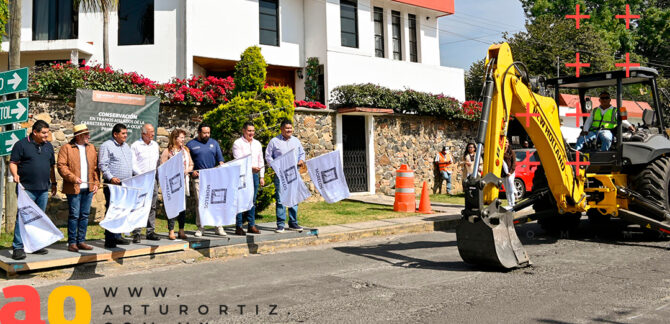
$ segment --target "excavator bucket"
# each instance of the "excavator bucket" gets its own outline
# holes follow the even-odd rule
[[[463,217],[456,230],[459,254],[466,263],[490,267],[507,269],[528,266],[530,261],[526,252],[515,231],[513,221],[513,211],[509,211],[498,205],[497,200],[485,210],[486,217]]]

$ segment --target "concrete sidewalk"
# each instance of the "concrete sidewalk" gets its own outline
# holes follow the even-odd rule
[[[206,235],[200,238],[194,238],[191,232],[187,243],[188,247],[184,245],[177,250],[160,252],[155,250],[143,255],[132,255],[127,252],[117,255],[111,252],[107,258],[93,259],[89,262],[17,273],[6,272],[8,278],[15,279],[40,277],[49,278],[66,277],[80,279],[96,277],[117,271],[134,271],[170,265],[205,261],[209,259],[224,259],[247,256],[254,254],[267,254],[298,247],[316,246],[325,244],[355,240],[376,236],[384,236],[454,229],[460,218],[460,207],[433,206],[435,213],[431,214],[356,223],[326,226],[315,229],[307,229],[301,233],[287,231],[286,233],[274,233],[274,224],[257,224],[262,234],[258,235],[234,236],[231,228],[227,228],[228,236]],[[350,200],[388,205],[386,198],[374,196],[359,196]],[[55,253],[78,254],[63,250],[62,243],[58,243],[50,248]],[[179,243],[162,238],[161,245],[170,242]],[[144,239],[140,245],[154,244]],[[102,242],[95,242],[98,246],[102,247]],[[10,255],[2,255],[0,258],[8,258]],[[123,249],[132,250],[134,245]]]

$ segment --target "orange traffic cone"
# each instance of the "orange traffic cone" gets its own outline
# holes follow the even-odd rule
[[[434,212],[431,209],[431,205],[429,196],[429,192],[428,187],[426,182],[424,181],[423,183],[422,192],[420,200],[419,208],[416,212],[424,214],[430,214]]]

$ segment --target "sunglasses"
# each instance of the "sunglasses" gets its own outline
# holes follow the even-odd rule
[[[600,97],[600,100],[609,100],[612,98],[608,97]]]

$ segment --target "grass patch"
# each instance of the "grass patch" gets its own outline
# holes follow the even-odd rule
[[[300,225],[308,227],[314,227],[370,221],[375,220],[413,216],[417,214],[413,213],[398,213],[393,211],[393,207],[389,206],[375,205],[349,201],[341,201],[334,204],[330,204],[323,202],[314,202],[300,203],[298,211],[298,221]],[[276,221],[274,204],[264,211],[256,215],[256,223],[275,223]],[[98,224],[93,225],[89,225],[87,231],[87,240],[104,239],[104,230]],[[13,237],[13,231],[10,233],[2,233],[0,236],[0,248],[11,248]],[[161,233],[167,233],[167,219],[160,217],[156,221],[156,232]],[[185,229],[188,231],[196,231],[194,214],[186,217]],[[67,242],[67,226],[59,226],[65,237],[61,242]],[[179,224],[175,224],[176,229]]]

